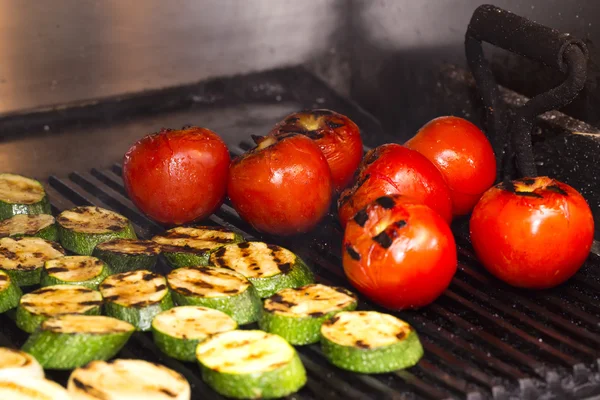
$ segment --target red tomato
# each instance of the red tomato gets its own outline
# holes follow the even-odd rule
[[[350,182],[363,156],[363,146],[359,128],[354,122],[344,115],[326,109],[319,109],[295,113],[288,116],[271,131],[270,135],[285,134],[292,132],[302,134],[314,140],[324,154],[330,167],[334,187],[338,192],[345,188]]]
[[[457,269],[457,257],[455,241],[449,226],[436,212],[424,205],[399,203],[396,196],[383,196],[359,212],[349,221],[345,232],[343,246],[343,266],[350,283],[368,298],[380,305],[394,310],[422,307],[434,301],[448,287]]]
[[[360,198],[366,195],[369,199],[386,194],[401,194],[429,207],[440,214],[443,219],[449,223],[452,219],[452,205],[449,190],[441,174],[433,164],[422,155],[398,144],[384,144],[368,152],[359,167],[358,178],[359,184],[353,188],[358,193],[352,194],[351,190],[342,194],[339,206],[341,224],[368,202]],[[352,196],[353,202],[349,202]],[[360,185],[365,187],[359,189]]]
[[[453,206],[453,215],[467,215],[473,208],[483,193],[493,185],[496,177],[496,161],[492,146],[482,131],[469,121],[461,118],[450,116],[435,118],[423,126],[413,138],[406,142],[405,146],[419,152],[429,159],[440,170],[450,190]]]
[[[280,235],[287,235],[306,232],[316,225],[328,211],[332,195],[332,185],[330,171],[324,155],[313,141],[302,135],[290,134],[262,138],[257,147],[236,158],[231,165],[228,186],[228,194],[237,212],[256,229],[263,232]]]
[[[587,258],[592,244],[594,232],[594,223],[591,211],[585,199],[574,189],[568,185],[547,177],[516,179],[509,188],[502,183],[488,190],[482,197],[473,211],[470,222],[471,241],[477,255],[487,270],[500,279],[513,286],[536,289],[550,288],[565,281],[575,274]]]
[[[133,203],[143,212],[151,218],[163,224],[182,224],[208,217],[220,206],[225,196],[230,157],[227,147],[217,134],[205,128],[191,127],[179,130],[162,129],[159,133],[146,136],[134,144],[125,154],[123,164],[123,177],[126,190]]]

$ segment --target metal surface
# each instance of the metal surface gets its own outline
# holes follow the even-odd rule
[[[345,372],[328,364],[317,345],[297,347],[310,378],[306,387],[289,399],[437,399],[454,398],[507,400],[512,399],[582,399],[600,395],[600,377],[598,370],[600,351],[600,260],[594,255],[573,279],[556,289],[534,292],[511,288],[490,276],[476,260],[466,239],[466,220],[455,222],[454,229],[459,246],[459,269],[449,289],[432,305],[418,311],[395,313],[416,327],[425,348],[425,357],[416,367],[394,373],[375,375],[362,375]],[[78,205],[92,204],[112,209],[128,217],[134,223],[138,236],[147,238],[163,229],[139,213],[127,197],[120,176],[121,168],[106,161],[106,167],[53,176],[45,180],[54,213]],[[227,202],[206,222],[232,228],[250,239],[258,239],[282,245],[299,254],[313,269],[321,283],[349,286],[341,266],[341,233],[338,221],[330,215],[310,234],[288,239],[259,234],[239,218]],[[230,126],[226,119],[238,113],[228,141],[232,155],[239,154],[251,145],[241,137],[287,111],[287,106],[265,110],[267,104],[280,104],[262,93],[253,98],[254,90],[242,91],[236,96],[225,96],[213,104],[196,105],[187,111],[212,119],[215,125]],[[291,105],[299,108],[312,107],[317,95],[321,104],[352,116],[362,128],[366,141],[372,146],[387,139],[380,135],[378,122],[351,103],[344,100],[302,70],[276,71],[270,82],[280,81]],[[202,382],[197,365],[178,362],[161,355],[148,333],[137,333],[119,355],[157,361],[182,373],[192,384],[195,399],[221,399]],[[0,319],[0,345],[20,345],[26,337],[4,314]],[[91,118],[76,130],[77,122],[61,121],[64,125],[84,136],[99,121]],[[126,113],[122,111],[117,119],[103,122],[106,129],[119,127]],[[12,166],[12,171],[21,173],[29,168],[29,160],[25,158]],[[49,371],[47,376],[64,383],[68,374]],[[175,110],[151,118],[168,120]],[[362,299],[359,308],[378,308]],[[136,108],[128,102],[119,103],[124,110]],[[248,79],[268,78],[269,74],[258,74]],[[78,110],[70,110],[64,115],[79,116]],[[136,124],[143,128],[143,116],[139,115]],[[167,268],[161,261],[157,269],[164,273]],[[28,142],[28,149],[36,149],[36,142]],[[91,151],[94,142],[83,151]],[[241,85],[244,78],[239,78],[236,85]],[[71,161],[65,159],[64,163],[67,168]]]

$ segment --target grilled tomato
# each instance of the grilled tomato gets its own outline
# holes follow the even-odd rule
[[[292,133],[286,135],[268,136],[261,138],[258,145],[234,160],[231,165],[228,184],[228,194],[234,207],[241,217],[259,231],[279,235],[289,235],[306,232],[315,226],[328,211],[332,195],[332,183],[330,170],[325,157],[317,145],[310,139],[302,135]]]
[[[471,241],[477,255],[487,270],[500,279],[513,286],[535,289],[551,288],[567,280],[577,272],[587,258],[592,244],[594,232],[594,222],[590,208],[584,198],[574,189],[566,184],[547,177],[519,179],[508,184],[502,183],[494,186],[485,193],[475,207],[470,220]]]
[[[397,196],[383,196],[360,211],[348,222],[345,232],[343,244],[343,268],[351,284],[369,299],[382,306],[395,310],[422,307],[434,301],[449,285],[457,267],[457,257],[455,241],[448,224],[433,209],[421,204],[407,204],[400,202]]]
[[[339,192],[349,184],[363,156],[363,144],[358,126],[349,118],[341,114],[326,109],[317,109],[290,114],[286,117],[271,131],[270,135],[288,134],[292,132],[302,134],[313,140],[319,147],[325,156],[330,167],[332,179],[335,190]]]
[[[493,185],[496,177],[496,161],[492,146],[482,131],[472,123],[462,118],[450,116],[444,116],[432,120],[422,127],[416,135],[404,145],[422,154],[434,164],[442,174],[450,190],[453,208],[453,214],[457,216],[468,214],[473,208],[483,193]]]
[[[157,133],[146,136],[134,144],[125,154],[123,164],[123,177],[126,190],[133,203],[143,212],[154,220],[167,225],[182,224],[208,217],[218,208],[224,199],[226,192],[230,156],[226,145],[217,134],[207,129],[198,127],[190,127],[179,130],[164,129]]]
[[[347,189],[342,193],[338,202],[338,213],[342,227],[357,212],[375,198],[390,194],[401,194],[415,202],[426,205],[433,209],[448,223],[452,221],[452,205],[449,190],[441,174],[433,164],[424,156],[415,151],[398,144],[386,144],[369,151],[361,163],[358,170],[357,183],[351,188]]]

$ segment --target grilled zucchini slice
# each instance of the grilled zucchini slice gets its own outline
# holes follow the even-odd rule
[[[66,284],[67,285],[74,285],[86,287],[92,289],[97,289],[99,284],[111,273],[108,267],[104,262],[97,258],[89,256],[67,256],[51,260],[46,262],[42,271],[40,282],[41,286],[49,286]]]
[[[0,222],[0,237],[39,237],[47,240],[54,241],[58,241],[58,235],[54,217],[48,214],[39,214],[33,215],[23,214],[19,214]]]
[[[45,262],[49,260],[64,256],[65,252],[57,243],[34,237],[24,237],[20,238],[0,238],[0,269],[4,270],[18,286],[28,286],[39,284],[41,272]]]
[[[83,206],[64,211],[56,218],[61,245],[66,249],[80,255],[91,255],[94,249],[99,243],[118,238],[137,238],[132,225],[128,219],[121,215],[112,211],[98,207],[92,206]]]
[[[84,287],[68,285],[56,285],[38,289],[21,297],[16,314],[16,323],[18,327],[26,332],[31,333],[46,319],[57,316],[71,314],[76,314],[99,315],[103,301],[100,292]]]
[[[167,277],[168,284],[172,290],[175,303],[179,305],[197,305],[218,310],[223,312],[230,316],[240,325],[248,324],[257,321],[260,313],[261,301],[255,289],[249,281],[241,275],[228,269],[205,267],[186,267],[173,270]]]
[[[117,359],[110,362],[94,361],[85,367],[74,370],[68,380],[67,388],[73,400],[137,400],[141,399],[156,400],[189,400],[191,396],[191,388],[186,379],[178,373],[164,366],[141,360],[125,359]]]
[[[19,301],[22,295],[22,292],[18,285],[16,285],[8,274],[0,270],[0,313],[3,313],[16,307],[19,303]]]
[[[66,389],[54,382],[46,379],[23,377],[17,378],[5,379],[0,379],[0,399],[13,400],[73,400],[69,395]]]
[[[244,399],[249,398],[277,398],[289,395],[299,390],[306,382],[306,373],[303,365],[294,348],[282,338],[276,335],[256,330],[235,330],[214,335],[199,344],[196,351],[196,356],[201,367],[203,380],[216,391],[225,396]]]
[[[336,314],[342,311],[354,310],[358,304],[356,296],[344,288],[327,286],[320,284],[311,284],[298,288],[287,288],[282,290],[265,300],[259,321],[259,325],[262,330],[279,335],[293,345],[304,345],[319,342],[321,325]]]
[[[139,270],[152,270],[156,264],[158,256],[160,252],[160,246],[156,243],[152,241],[132,239],[115,239],[98,244],[93,251],[93,255],[107,263],[114,273],[118,273]]]
[[[139,331],[150,331],[152,319],[161,312],[173,307],[173,301],[165,277],[146,270],[138,270],[112,275],[106,278],[99,286],[100,291],[104,297],[106,314],[133,324]]]
[[[28,339],[21,349],[28,353],[38,360],[45,369],[72,369],[80,367],[94,360],[107,360],[114,357],[126,343],[135,330],[134,326],[124,321],[105,316],[81,315],[66,315],[47,319],[39,327]]]
[[[0,174],[0,221],[21,214],[51,214],[50,205],[44,189],[41,183],[32,179],[18,175],[6,173]]]
[[[178,306],[157,315],[152,322],[152,329],[154,341],[161,351],[171,357],[183,361],[195,361],[195,351],[198,344],[209,336],[218,333],[237,329],[237,323],[227,314],[217,310],[199,306]]]
[[[5,347],[0,347],[0,380],[5,379],[16,379],[24,377],[31,379],[44,379],[44,373],[43,369],[37,360],[27,353],[19,350]]]
[[[324,322],[321,328],[321,343],[323,352],[330,362],[340,368],[361,373],[384,373],[414,366],[423,355],[423,349],[416,332],[410,325],[394,316],[373,311],[349,311],[339,313],[328,321]]]
[[[210,263],[218,267],[232,269],[249,279],[257,290],[262,299],[270,296],[282,289],[300,287],[315,281],[311,269],[298,257],[290,251],[279,246],[260,242],[244,242],[224,246],[213,253],[210,258]]]
[[[170,265],[176,268],[190,266],[204,266],[208,265],[210,253],[226,244],[240,242],[244,239],[240,235],[224,228],[204,226],[192,226],[190,227],[176,227],[152,238],[152,240],[161,245],[161,250],[163,255]]]

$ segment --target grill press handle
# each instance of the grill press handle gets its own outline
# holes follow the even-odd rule
[[[491,5],[482,5],[474,11],[465,36],[465,48],[467,60],[486,111],[487,133],[490,137],[497,159],[497,180],[509,181],[514,174],[515,166],[521,176],[537,176],[537,168],[534,161],[531,133],[536,116],[548,111],[560,108],[570,103],[583,88],[586,80],[588,51],[585,43],[569,35],[539,24],[507,11]],[[558,86],[529,100],[526,104],[515,110],[506,110],[491,69],[484,55],[482,45],[483,41],[487,42],[515,53],[541,62],[566,74],[564,82]]]

